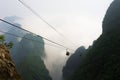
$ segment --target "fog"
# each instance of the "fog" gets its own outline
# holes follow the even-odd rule
[[[106,11],[109,5],[112,1],[112,0],[66,0],[58,0],[60,1],[52,0],[51,1],[47,0],[44,1],[40,0],[33,1],[27,0],[22,0],[24,1],[30,6],[39,14],[50,24],[55,27],[58,31],[59,32],[65,36],[66,37],[61,36],[55,31],[52,29],[45,23],[37,17],[21,4],[16,0],[9,1],[7,0],[0,0],[0,6],[1,4],[0,11],[0,18],[4,19],[10,22],[18,25],[25,29],[42,36],[51,40],[67,47],[71,54],[72,55],[77,48],[83,45],[86,48],[88,48],[93,42],[95,40],[98,38],[102,31],[102,21]],[[61,47],[43,39],[44,43],[44,45],[45,57],[44,57],[39,58],[42,59],[51,76],[53,80],[62,80],[62,70],[69,56],[66,56],[66,48]],[[8,31],[11,26],[1,22],[0,27],[1,30],[4,30]],[[22,39],[18,40],[21,41]],[[13,18],[16,17],[18,18]],[[74,50],[69,50],[72,49]]]

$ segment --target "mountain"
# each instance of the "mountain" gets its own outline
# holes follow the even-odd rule
[[[8,16],[10,17],[6,17],[3,19],[14,24],[18,26],[22,26],[19,24],[14,22],[20,19],[19,17],[15,16]],[[0,31],[2,31],[6,32],[14,26],[12,26],[3,22],[0,22]],[[14,31],[14,30],[13,29],[13,31]]]
[[[114,0],[113,3],[112,3],[107,11],[103,21],[103,26],[102,27],[103,29],[103,33],[110,33],[116,31],[114,30],[119,30],[120,29],[119,25],[120,27],[120,14],[119,16],[120,12],[119,10],[120,8],[120,0]]]
[[[26,33],[25,31],[23,31],[17,28],[3,22],[0,23],[0,33],[1,31],[4,31],[2,32],[4,35],[5,36],[5,42],[9,43],[8,42],[12,42],[14,45],[13,48],[10,49],[10,52],[11,52],[11,57],[13,58],[13,60],[16,61],[14,59],[14,55],[17,54],[17,49],[18,49],[18,47],[20,44],[19,43],[21,39]],[[6,17],[3,19],[14,24],[14,25],[17,25],[17,26],[21,27],[21,25],[15,22],[21,18],[17,17],[16,16]],[[3,32],[4,32],[4,33]],[[21,37],[21,38],[20,37]]]
[[[86,48],[85,50],[84,46],[82,46],[78,48],[73,55],[72,54],[68,60],[67,60],[66,64],[63,69],[63,79],[65,80],[69,80],[71,76],[74,72],[75,72],[76,68],[77,70],[80,65],[80,62],[85,58],[86,52]],[[79,60],[79,61],[78,62],[78,60]]]
[[[52,79],[49,74],[49,72],[46,67],[43,60],[44,59],[46,55],[44,54],[46,54],[44,50],[45,50],[44,47],[44,42],[43,38],[36,36],[38,35],[31,34],[27,32],[14,27],[9,25],[2,22],[0,24],[0,30],[6,32],[6,33],[2,34],[5,36],[6,44],[7,42],[11,42],[13,43],[13,47],[10,50],[11,56],[16,66],[17,71],[19,72],[22,79],[23,80],[52,80]],[[21,27],[21,25],[17,23],[15,23],[15,22],[17,18],[15,17],[6,17],[5,20],[6,20],[13,23],[18,26]]]
[[[87,53],[87,54],[84,60],[80,66],[75,72],[70,80],[119,80],[120,78],[120,10],[120,0],[114,0],[108,9],[104,18],[103,23],[103,31],[102,35],[98,38],[92,46]],[[77,60],[80,61],[80,60],[81,59]]]
[[[16,58],[14,58],[16,63],[17,68],[21,75],[22,79],[23,80],[52,80],[50,76],[49,77],[49,72],[46,67],[44,63],[43,58],[45,57],[44,46],[44,42],[42,38],[32,34],[26,34],[22,39],[19,44],[20,44],[18,50],[17,49],[17,53],[14,57]]]

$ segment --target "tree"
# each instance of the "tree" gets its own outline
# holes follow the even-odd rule
[[[5,39],[4,35],[0,35],[0,45],[4,45],[9,49],[11,49],[13,47],[13,43],[11,42],[7,43],[3,42],[5,41]]]
[[[4,35],[0,35],[0,44],[4,44],[5,39]]]
[[[13,47],[13,43],[11,42],[9,42],[6,46],[10,49]]]

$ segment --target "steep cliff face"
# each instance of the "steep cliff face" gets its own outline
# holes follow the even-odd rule
[[[16,64],[16,66],[21,76],[22,80],[52,80],[52,79],[49,74],[49,72],[46,67],[42,58],[46,57],[45,56],[44,45],[44,40],[40,37],[38,37],[32,34],[26,34],[22,40],[20,42],[18,48],[15,48],[17,52],[17,53],[14,57]],[[36,42],[37,41],[39,42]]]
[[[7,49],[5,45],[0,44],[0,80],[20,80],[20,76],[17,72],[14,64],[10,56],[9,50]]]
[[[120,0],[114,0],[108,9],[104,19],[103,22],[103,33],[96,41],[92,47],[87,54],[86,58],[84,60],[80,66],[78,70],[76,70],[76,71],[72,77],[71,80],[119,80],[120,78]]]
[[[66,80],[70,80],[70,78],[71,76],[80,65],[83,59],[85,58],[86,54],[86,50],[83,45],[82,47],[80,47],[76,50],[74,54],[70,56],[71,57],[67,60],[66,64],[63,69],[63,79]],[[78,60],[79,60],[79,61],[78,62]]]

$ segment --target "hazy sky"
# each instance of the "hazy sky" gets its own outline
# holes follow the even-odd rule
[[[0,18],[4,18],[6,17],[11,19],[12,17],[10,16],[14,16],[19,17],[15,22],[17,22],[21,24],[23,28],[27,29],[35,33],[43,36],[49,39],[59,43],[63,45],[73,49],[83,45],[87,48],[88,46],[92,44],[92,42],[98,38],[102,31],[102,21],[106,11],[108,7],[113,0],[21,0],[23,1],[31,7],[43,18],[49,23],[56,28],[59,32],[63,34],[66,38],[62,37],[59,35],[46,24],[44,22],[34,15],[20,3],[19,2],[18,0],[0,0]],[[47,58],[44,61],[46,65],[46,66],[50,72],[50,75],[52,75],[53,80],[61,80],[62,73],[62,69],[68,57],[65,56],[66,51],[62,48],[57,48],[50,46],[45,45],[45,50],[47,54]],[[56,72],[57,70],[57,74]]]
[[[69,47],[70,48],[76,48],[74,47],[83,45],[87,47],[92,44],[93,41],[98,38],[102,31],[102,21],[106,11],[108,7],[113,0],[21,0],[23,1],[30,6],[39,14],[49,23],[56,28],[59,32],[63,34],[66,38],[64,38],[59,35],[54,31],[47,25],[34,15],[20,3],[19,2],[18,0],[0,0],[0,18],[8,17],[12,16],[16,16],[21,18],[21,20],[15,21],[22,24],[25,29],[27,29],[33,32],[46,37],[52,40]]]

